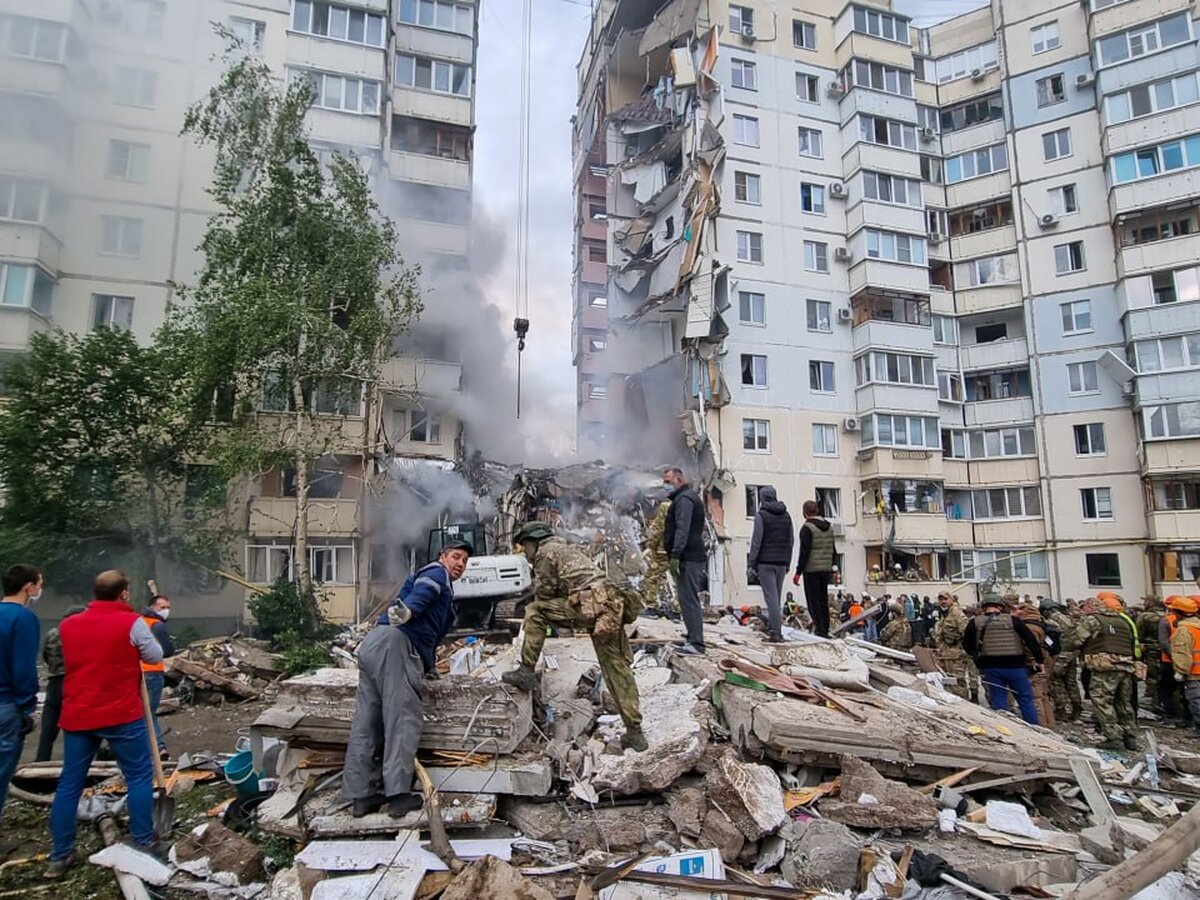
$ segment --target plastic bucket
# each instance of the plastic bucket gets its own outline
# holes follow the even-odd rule
[[[258,774],[254,771],[252,754],[251,750],[244,750],[235,754],[224,766],[224,772],[227,782],[234,786],[238,794],[243,797],[255,796],[259,791],[259,781]]]

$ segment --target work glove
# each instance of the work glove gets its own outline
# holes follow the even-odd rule
[[[387,610],[388,624],[395,626],[399,626],[409,621],[412,617],[412,612],[405,604],[398,600]]]
[[[793,576],[792,581],[793,585],[798,586],[800,585],[802,580],[802,576],[800,572],[796,572]]]
[[[29,734],[34,730],[35,720],[33,715],[25,715],[22,720],[20,732],[21,736],[25,736]]]
[[[1174,681],[1183,683],[1187,678],[1183,674],[1176,672],[1174,675]]]
[[[680,572],[680,560],[676,558],[670,558],[668,565],[669,573],[674,577],[678,577]]]

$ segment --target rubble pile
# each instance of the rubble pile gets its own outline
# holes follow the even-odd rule
[[[165,696],[160,712],[170,712],[177,708],[181,699],[218,702],[260,699],[281,678],[282,672],[268,643],[239,636],[216,638],[195,642],[165,662],[167,682],[173,686],[173,691]]]

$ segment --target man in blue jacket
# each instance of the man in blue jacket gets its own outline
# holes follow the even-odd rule
[[[352,802],[352,814],[358,818],[377,811],[386,803],[389,815],[400,817],[422,806],[421,794],[411,792],[415,758],[423,725],[423,677],[435,667],[437,646],[450,629],[454,619],[453,584],[465,571],[472,547],[466,542],[456,541],[444,545],[438,559],[409,576],[394,603],[360,645],[358,652],[359,672],[355,715],[350,732],[343,775],[343,796]]]
[[[38,599],[43,590],[43,575],[36,567],[25,565],[14,565],[3,574],[3,601],[0,605],[0,813],[5,806],[11,780],[21,756],[26,735],[32,731],[38,691],[37,657],[40,641],[40,623],[28,607]]]

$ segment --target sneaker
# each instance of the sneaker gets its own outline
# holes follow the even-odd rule
[[[424,802],[423,796],[415,793],[406,793],[389,798],[387,802],[389,816],[393,818],[401,818],[408,814],[421,808]]]
[[[505,683],[513,686],[522,691],[532,693],[535,689],[537,685],[537,681],[536,676],[533,670],[525,666],[522,666],[518,668],[502,674],[501,680]]]
[[[683,645],[675,648],[675,653],[683,655],[704,655],[705,651],[703,647],[698,647],[693,644],[685,642]]]
[[[648,743],[642,730],[639,726],[631,728],[627,727],[625,733],[621,736],[620,743],[624,749],[632,750],[638,752],[642,752],[648,750]]]
[[[387,800],[381,795],[376,795],[371,797],[355,799],[352,804],[352,809],[351,813],[354,818],[361,818],[379,811],[379,810]]]
[[[64,876],[67,870],[77,862],[77,858],[73,850],[66,857],[56,860],[51,860],[43,874],[45,879],[52,880],[56,880]]]

